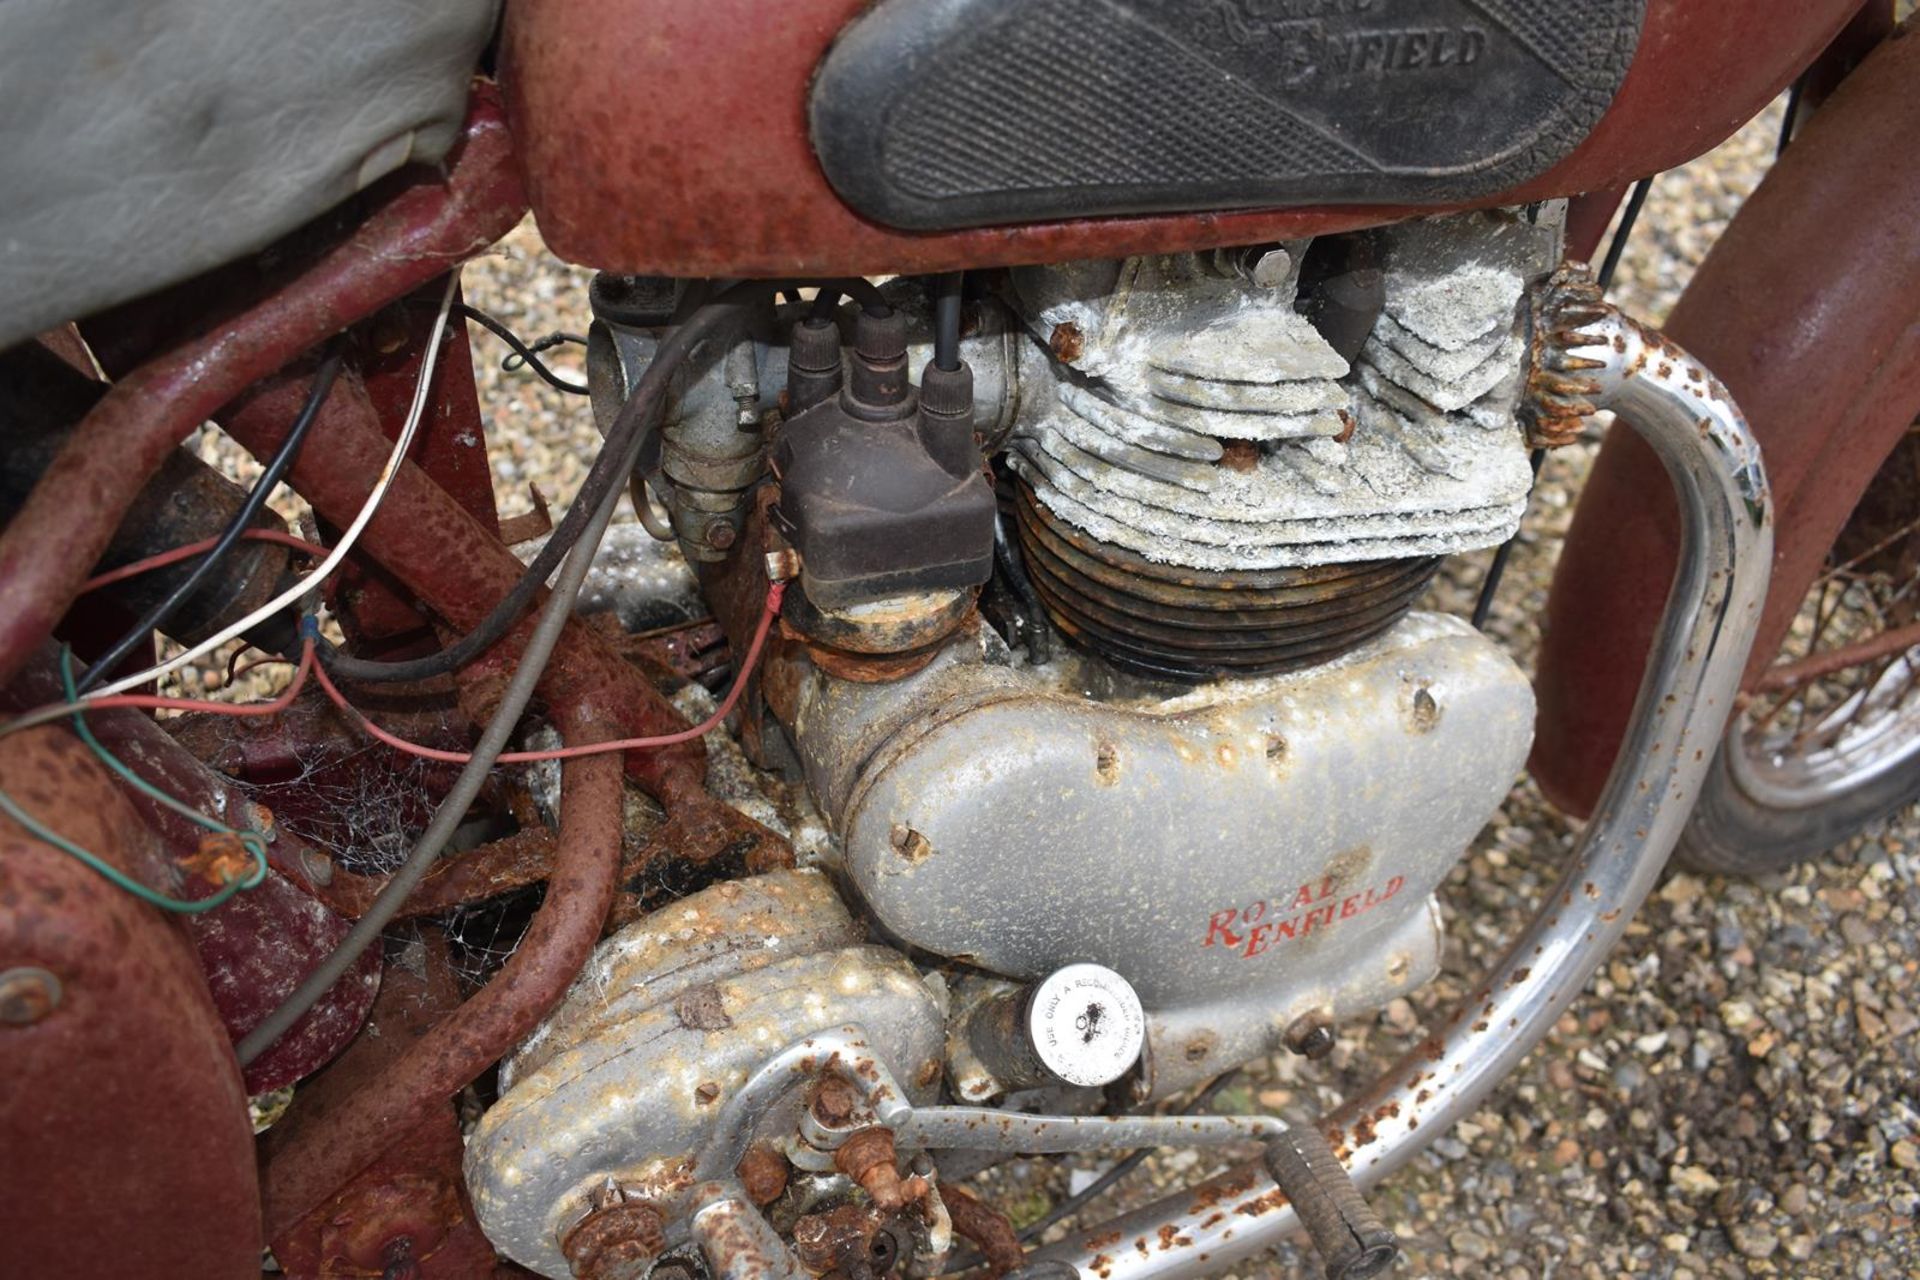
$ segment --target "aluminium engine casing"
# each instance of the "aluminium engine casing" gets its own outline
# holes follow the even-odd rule
[[[1458,618],[1415,613],[1353,652],[1305,672],[1207,685],[1170,698],[1095,699],[1082,692],[1080,666],[1018,667],[989,630],[958,638],[923,672],[889,684],[855,684],[814,670],[800,688],[791,728],[813,792],[839,837],[849,880],[882,925],[903,942],[1019,980],[1085,960],[1114,968],[1136,988],[1149,1016],[1145,1096],[1164,1096],[1279,1045],[1285,1028],[1302,1015],[1353,1016],[1423,984],[1437,969],[1442,932],[1432,893],[1503,798],[1523,765],[1532,737],[1533,703],[1528,680],[1502,651]]]
[[[539,1274],[563,1280],[572,1273],[561,1243],[606,1185],[617,1186],[623,1196],[666,1203],[691,1181],[692,1156],[707,1141],[729,1099],[768,1057],[810,1035],[851,1022],[862,1024],[877,1055],[916,1102],[929,1100],[940,1076],[945,1017],[944,998],[897,952],[872,944],[819,871],[784,870],[713,886],[646,915],[602,942],[563,1001],[501,1067],[501,1097],[483,1116],[468,1142],[464,1168],[476,1216],[487,1236],[503,1253]],[[792,1129],[798,1101],[766,1121],[770,1128]]]

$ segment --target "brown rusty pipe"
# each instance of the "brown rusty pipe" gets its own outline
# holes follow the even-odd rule
[[[7,684],[62,617],[139,491],[174,446],[251,384],[277,371],[312,346],[440,275],[496,240],[516,224],[527,208],[504,119],[493,95],[476,92],[461,143],[445,179],[408,187],[365,222],[350,238],[234,319],[161,355],[117,383],[77,428],[0,540],[0,581],[8,584],[8,608],[0,617],[0,685]]]
[[[520,945],[492,981],[418,1041],[372,1083],[285,1138],[263,1174],[266,1236],[280,1238],[381,1154],[396,1136],[410,1131],[524,1037],[562,997],[595,945],[613,899],[621,849],[623,787],[618,758],[603,754],[568,760],[564,770],[559,845],[544,901]],[[619,725],[605,710],[583,705],[560,708],[556,713],[566,742],[573,745],[610,740]]]

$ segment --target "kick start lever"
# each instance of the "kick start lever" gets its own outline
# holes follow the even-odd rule
[[[1263,1161],[1270,1176],[1290,1201],[1324,1263],[1329,1280],[1366,1280],[1387,1271],[1399,1257],[1397,1240],[1368,1205],[1347,1172],[1316,1128],[1297,1126],[1268,1142]]]

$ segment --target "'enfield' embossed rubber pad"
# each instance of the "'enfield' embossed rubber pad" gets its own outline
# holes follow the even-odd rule
[[[1639,37],[1645,0],[882,0],[845,30],[818,70],[810,104],[813,143],[832,186],[855,211],[896,227],[931,230],[1042,219],[1294,204],[1452,202],[1500,192],[1544,171],[1576,147],[1604,113],[1625,75]]]

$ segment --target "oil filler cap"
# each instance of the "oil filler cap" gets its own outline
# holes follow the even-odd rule
[[[1050,1073],[1073,1086],[1103,1086],[1124,1076],[1140,1058],[1145,1038],[1144,1011],[1138,996],[1123,976],[1101,965],[1077,962],[1055,971],[1032,987],[1026,1010],[1026,1029],[1033,1050]]]

